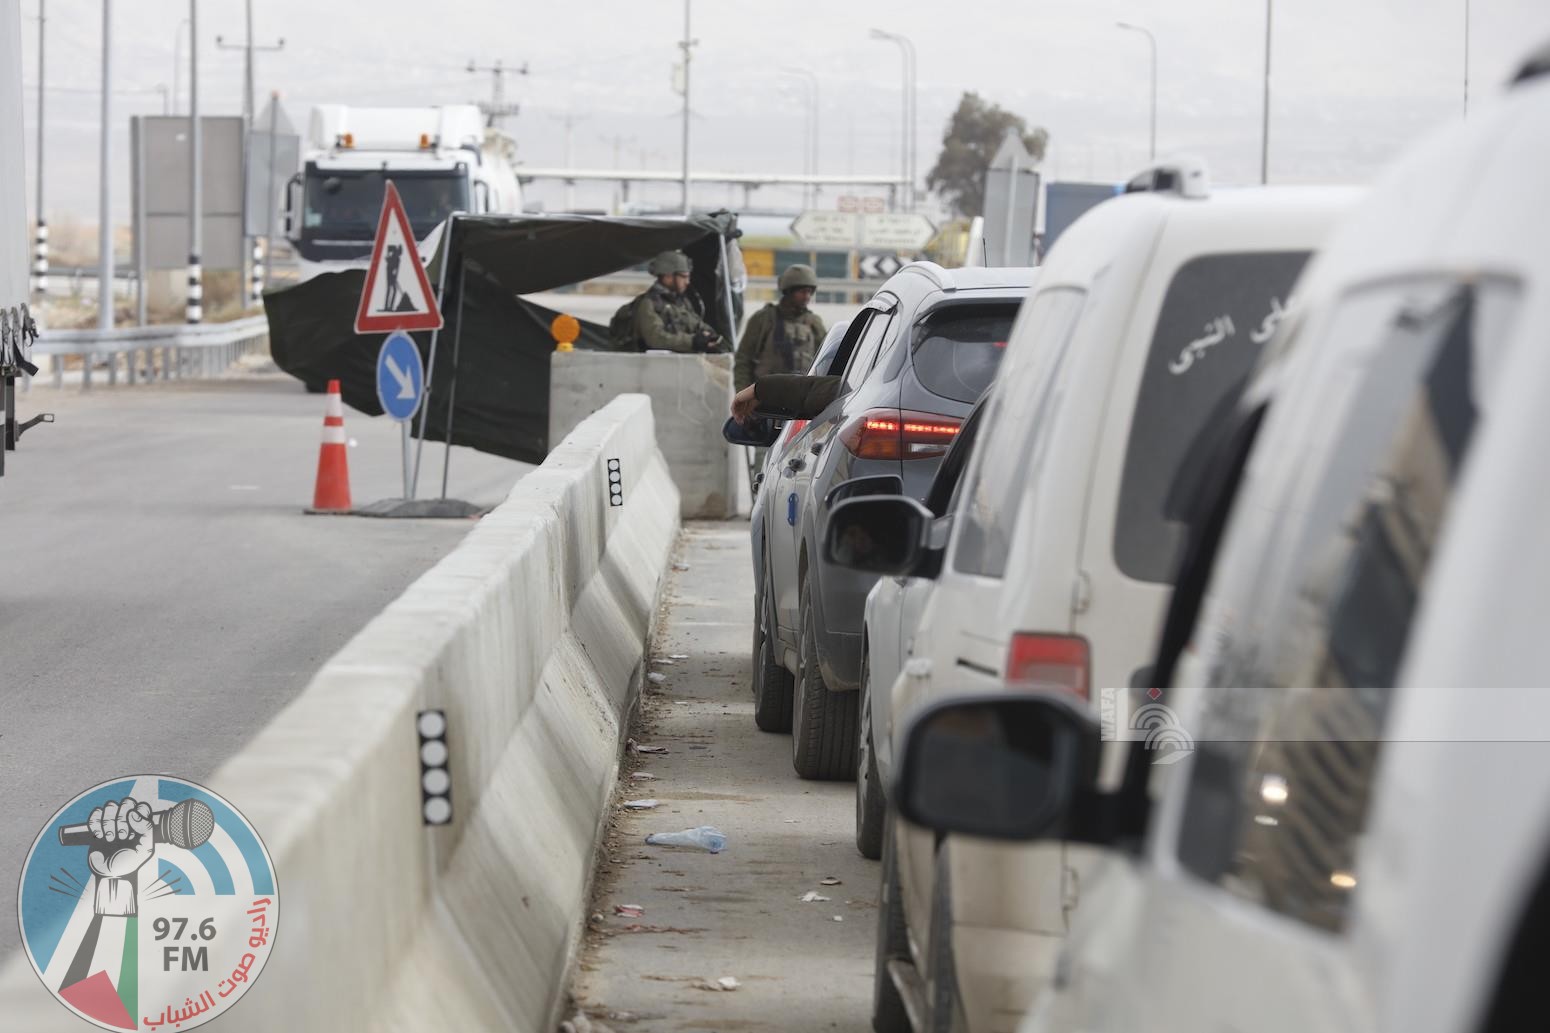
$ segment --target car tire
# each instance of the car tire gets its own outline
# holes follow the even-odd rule
[[[909,961],[908,935],[897,864],[895,839],[891,826],[885,829],[874,956],[874,987],[871,1025],[874,1033],[913,1033],[903,999],[888,970],[889,961]]]
[[[856,776],[856,843],[859,853],[865,858],[876,860],[882,856],[884,829],[887,805],[876,763],[870,700],[871,691],[868,656],[864,650],[859,706],[860,714]]]
[[[757,594],[752,658],[753,668],[754,721],[759,730],[774,733],[789,733],[792,727],[793,692],[794,678],[779,659],[773,595],[770,590],[771,572],[767,563],[762,588]]]
[[[792,723],[793,740],[792,745],[793,765],[800,778],[819,780],[846,780],[855,776],[857,734],[859,721],[858,692],[832,692],[824,681],[818,661],[816,622],[810,594],[810,579],[804,578],[800,596],[800,626],[799,669],[794,692]]]
[[[959,997],[951,938],[952,918],[951,883],[946,844],[944,840],[937,846],[933,868],[933,889],[925,979],[928,1011],[923,1033],[965,1033],[967,1027]]]

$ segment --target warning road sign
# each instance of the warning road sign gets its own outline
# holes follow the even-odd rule
[[[355,321],[355,329],[358,334],[440,329],[442,318],[418,252],[400,196],[392,182],[388,180],[372,254]]]

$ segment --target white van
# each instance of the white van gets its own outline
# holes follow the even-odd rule
[[[1210,192],[1199,164],[1164,165],[1137,178],[1147,188],[1096,206],[1063,234],[1018,316],[952,513],[939,520],[909,499],[895,505],[915,512],[911,541],[948,541],[925,566],[936,580],[912,634],[902,637],[905,654],[892,687],[870,686],[864,699],[885,700],[868,726],[881,784],[887,784],[898,728],[913,710],[946,694],[1001,687],[1004,681],[1053,685],[1097,703],[1093,686],[1150,685],[1148,665],[1184,538],[1186,505],[1222,422],[1279,319],[1302,267],[1358,193],[1329,187]],[[1050,977],[1081,879],[1082,853],[1057,847],[1011,848],[937,837],[931,830],[899,822],[885,839],[876,1028],[900,1028],[907,1010],[927,1029],[1011,1030]],[[864,515],[890,505],[875,497],[846,502],[863,530],[878,531]],[[830,519],[831,534],[845,532],[838,506]]]
[[[1550,609],[1550,478],[1542,472],[1550,449],[1550,184],[1550,49],[1504,97],[1410,152],[1343,226],[1306,276],[1280,343],[1268,412],[1239,414],[1258,435],[1246,457],[1225,455],[1220,500],[1224,530],[1196,541],[1174,605],[1194,607],[1184,588],[1199,574],[1205,593],[1174,683],[1158,703],[1123,700],[1120,711],[1167,707],[1167,750],[1154,752],[1156,723],[1140,722],[1119,790],[1082,771],[1103,735],[1130,730],[1046,694],[1010,702],[1006,696],[928,715],[910,735],[900,808],[944,830],[1086,842],[1104,847],[1059,962],[1056,992],[1041,997],[1024,1033],[1082,1030],[1460,1033],[1544,1026],[1540,988],[1550,943]],[[953,775],[960,744],[933,732],[980,731],[975,773]]]

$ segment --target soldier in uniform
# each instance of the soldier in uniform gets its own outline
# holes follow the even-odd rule
[[[658,281],[632,303],[633,313],[631,320],[635,348],[642,350],[666,350],[678,352],[720,352],[730,350],[728,343],[705,320],[688,293],[691,266],[689,258],[678,251],[659,253],[647,266]]]
[[[734,378],[737,390],[748,387],[755,379],[769,374],[806,373],[827,333],[824,323],[809,307],[818,284],[815,272],[809,265],[796,264],[787,268],[778,279],[781,301],[766,306],[750,318],[741,338],[735,359]]]

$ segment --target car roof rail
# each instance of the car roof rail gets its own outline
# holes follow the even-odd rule
[[[1191,156],[1179,156],[1156,162],[1148,166],[1126,183],[1124,193],[1145,192],[1169,193],[1185,198],[1204,198],[1209,196],[1209,181],[1207,167],[1203,159]]]
[[[1550,75],[1550,42],[1546,42],[1533,52],[1517,72],[1511,81],[1512,86],[1525,82]]]

